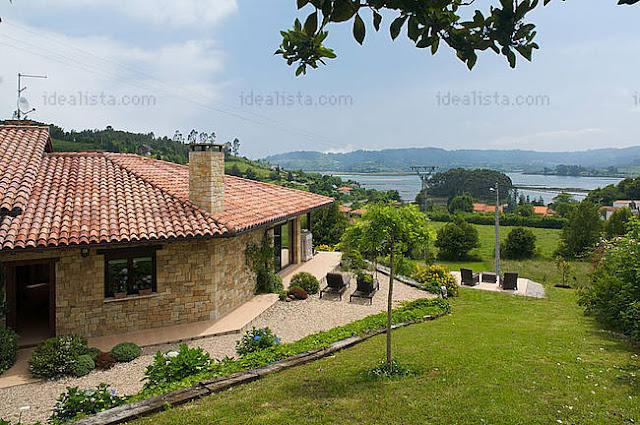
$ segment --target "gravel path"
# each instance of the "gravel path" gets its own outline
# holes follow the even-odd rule
[[[57,398],[69,385],[84,388],[94,387],[101,383],[107,383],[117,390],[118,394],[133,394],[141,389],[145,367],[152,362],[152,357],[158,350],[165,351],[175,348],[175,344],[144,348],[142,356],[130,363],[117,365],[109,371],[95,371],[83,378],[68,378],[56,381],[41,382],[0,389],[0,418],[18,421],[20,406],[31,406],[28,411],[23,412],[22,418],[23,422],[46,421]],[[305,336],[346,324],[385,309],[388,280],[386,276],[379,274],[380,290],[375,296],[372,305],[348,302],[349,294],[355,289],[353,284],[345,293],[342,301],[326,299],[320,300],[316,294],[305,301],[285,302],[278,302],[254,321],[253,325],[257,327],[269,327],[285,342],[295,341]],[[241,335],[233,334],[192,341],[189,345],[205,348],[215,359],[235,355],[235,344]],[[427,293],[397,282],[394,286],[394,302],[429,297]]]

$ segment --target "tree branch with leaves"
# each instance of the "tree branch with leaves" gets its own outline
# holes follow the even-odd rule
[[[362,46],[368,29],[364,19],[370,19],[374,30],[379,31],[386,16],[390,16],[389,32],[392,39],[396,40],[404,29],[408,38],[420,49],[429,49],[432,54],[436,54],[442,44],[453,50],[458,58],[471,70],[476,64],[479,52],[490,51],[505,57],[512,68],[516,66],[517,54],[531,62],[533,51],[540,47],[534,40],[536,35],[535,25],[527,21],[527,15],[541,4],[539,0],[499,0],[486,11],[471,10],[475,0],[297,0],[297,9],[313,8],[303,23],[297,18],[291,30],[281,31],[282,42],[275,54],[283,56],[289,66],[296,66],[296,76],[306,74],[308,68],[317,69],[321,64],[326,66],[326,60],[337,58],[334,50],[323,45],[329,34],[327,29],[334,24],[352,22],[353,38]],[[619,0],[618,5],[635,5],[639,0]],[[547,5],[552,0],[542,0],[542,4]]]

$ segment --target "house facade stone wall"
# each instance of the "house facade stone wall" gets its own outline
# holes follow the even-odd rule
[[[105,257],[92,248],[86,257],[82,256],[79,248],[1,255],[0,261],[17,261],[56,258],[56,335],[78,334],[88,337],[108,335],[138,330],[221,318],[253,297],[255,289],[255,275],[246,264],[245,251],[247,246],[259,242],[265,234],[264,228],[234,237],[205,240],[192,240],[160,244],[161,248],[156,251],[157,292],[147,297],[129,297],[121,300],[105,299],[104,280]]]

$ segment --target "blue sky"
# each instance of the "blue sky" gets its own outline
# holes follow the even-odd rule
[[[54,7],[43,0],[0,1],[0,58],[0,115],[8,118],[15,107],[16,72],[47,74],[49,79],[28,81],[27,98],[37,110],[32,118],[76,129],[113,127],[172,136],[176,128],[186,134],[193,128],[216,132],[221,142],[240,137],[243,153],[254,158],[292,150],[342,151],[399,147],[436,146],[451,149],[474,148],[514,148],[552,151],[640,145],[640,108],[633,96],[640,97],[640,83],[636,77],[640,66],[640,7],[617,7],[614,0],[555,0],[530,18],[538,25],[540,49],[531,64],[523,61],[512,71],[503,59],[492,54],[483,55],[472,73],[445,48],[435,56],[414,48],[404,37],[391,43],[387,30],[376,34],[369,28],[364,48],[354,43],[347,25],[333,27],[327,43],[337,51],[339,57],[324,68],[299,79],[273,52],[280,42],[279,30],[290,26],[297,13],[294,0],[180,0],[57,0]],[[289,101],[281,96],[292,96],[293,105],[256,105],[260,95],[264,101]],[[475,6],[484,10],[493,1],[477,0]],[[122,105],[124,101],[149,102],[153,105]],[[479,97],[491,96],[480,105]],[[335,101],[339,105],[316,105]],[[461,99],[456,105],[451,99],[455,96]],[[494,103],[496,93],[501,104]]]

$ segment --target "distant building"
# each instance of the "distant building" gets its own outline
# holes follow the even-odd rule
[[[604,206],[600,208],[600,214],[602,219],[604,220],[608,220],[618,208],[617,208],[613,206]]]
[[[638,200],[618,200],[613,202],[613,207],[617,209],[624,208],[629,208],[634,215],[639,215],[640,213],[640,201]]]
[[[549,208],[545,206],[533,206],[533,211],[535,215],[544,216],[554,215],[554,211]]]
[[[495,213],[496,209],[495,205],[491,205],[483,203],[475,203],[474,202],[473,207],[474,212],[483,213]],[[506,205],[501,205],[500,208],[500,213],[504,212],[505,206]]]
[[[338,188],[337,191],[345,195],[349,195],[353,190],[353,188],[346,186],[345,186]]]

